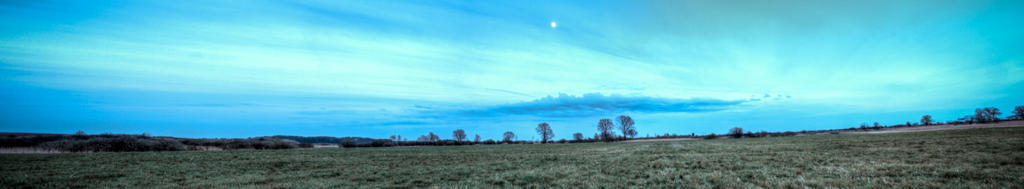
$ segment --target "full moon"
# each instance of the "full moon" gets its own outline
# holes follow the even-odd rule
[[[550,26],[553,28],[556,28],[557,27],[557,23],[555,22],[550,22]]]

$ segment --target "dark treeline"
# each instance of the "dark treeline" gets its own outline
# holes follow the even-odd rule
[[[490,139],[477,142],[475,141],[440,140],[432,141],[395,141],[387,139],[375,139],[370,142],[366,142],[360,143],[352,141],[346,141],[337,145],[342,148],[365,147],[382,147],[405,146],[447,146],[470,145],[481,145],[504,144],[533,144],[539,142],[529,141],[497,141]],[[548,143],[568,143],[572,141],[563,140],[551,141]]]
[[[535,129],[537,133],[540,137],[540,141],[536,141],[516,140],[517,135],[511,131],[504,132],[502,140],[487,139],[482,141],[479,135],[475,135],[473,140],[466,140],[467,136],[464,130],[460,129],[453,131],[451,140],[446,140],[440,139],[440,136],[432,132],[418,137],[414,141],[403,140],[403,137],[399,135],[393,135],[386,139],[376,139],[369,142],[361,142],[353,140],[340,142],[339,147],[347,148],[354,147],[380,147],[403,146],[438,146],[461,145],[479,145],[502,144],[568,143],[597,142],[609,142],[633,139],[638,133],[635,127],[635,123],[631,117],[624,115],[616,116],[616,123],[609,119],[603,119],[599,121],[598,128],[599,132],[592,138],[584,138],[582,133],[575,133],[572,140],[561,139],[557,140],[552,140],[555,136],[551,125],[545,122],[539,123]],[[617,130],[623,134],[616,133]]]
[[[459,128],[454,136],[455,140],[440,140],[438,136],[432,132],[419,138],[415,141],[402,141],[401,136],[393,135],[390,140],[384,140],[376,141],[372,144],[347,143],[349,145],[339,145],[343,147],[372,147],[430,145],[456,145],[479,144],[511,144],[534,143],[570,143],[593,142],[609,142],[636,139],[637,133],[634,120],[630,116],[622,115],[614,119],[600,119],[597,125],[597,133],[588,138],[582,133],[574,133],[571,140],[562,139],[557,141],[548,141],[554,137],[551,124],[541,122],[536,129],[541,138],[541,142],[529,141],[514,141],[515,134],[510,131],[504,133],[504,140],[498,141],[489,140],[481,142],[478,135],[475,141],[462,141],[465,132]],[[699,138],[704,139],[735,138],[783,137],[790,136],[820,134],[824,133],[835,134],[842,132],[849,132],[873,130],[891,128],[945,125],[950,124],[957,125],[961,124],[992,123],[1007,120],[1024,120],[1024,106],[1016,106],[1012,115],[1001,119],[999,109],[994,107],[980,108],[976,109],[974,115],[968,115],[955,121],[941,122],[934,121],[930,115],[923,115],[918,123],[908,121],[904,124],[884,125],[877,122],[870,124],[864,123],[857,127],[843,129],[811,130],[774,132],[762,131],[746,131],[739,127],[732,128],[725,134],[719,134],[711,133],[706,135],[665,133],[664,135],[659,135],[638,138],[642,139],[671,138]]]
[[[300,143],[323,144],[338,144],[347,140],[351,140],[358,143],[368,143],[373,141],[374,139],[370,138],[360,137],[342,137],[320,136],[306,137],[300,136],[276,135],[269,137],[275,138],[292,140]]]
[[[5,148],[30,147],[47,149],[68,152],[122,152],[145,151],[170,151],[193,150],[223,150],[246,149],[288,149],[306,147],[313,147],[313,143],[302,143],[292,139],[302,140],[307,137],[281,136],[246,138],[205,139],[164,137],[153,137],[146,134],[133,135],[127,134],[110,134],[88,135],[80,131],[71,135],[55,135],[51,134],[37,135],[28,134],[0,136],[0,146]],[[304,141],[330,141],[317,137],[309,137],[316,139]],[[343,139],[334,139],[338,141]]]
[[[11,133],[5,136],[0,136],[0,147],[5,148],[28,147],[41,148],[69,152],[120,152],[143,151],[217,150],[252,149],[277,149],[310,148],[317,144],[327,144],[345,148],[358,147],[426,146],[513,144],[610,142],[636,139],[637,132],[634,119],[625,115],[621,115],[614,119],[600,119],[596,125],[597,131],[591,138],[579,132],[573,134],[571,140],[562,139],[554,140],[553,126],[547,123],[539,123],[536,130],[541,139],[540,141],[517,140],[517,135],[511,131],[504,132],[501,140],[482,140],[477,133],[471,141],[463,129],[453,130],[452,139],[443,139],[433,132],[420,136],[412,141],[399,135],[393,135],[388,139],[376,139],[360,137],[334,137],[324,136],[310,137],[281,135],[250,138],[201,139],[166,137],[153,137],[146,134],[137,135],[113,134],[88,135],[80,131],[72,135]],[[977,108],[974,115],[968,115],[953,121],[935,122],[930,115],[923,115],[917,123],[908,121],[904,124],[885,125],[875,122],[845,129],[813,130],[776,132],[758,131],[760,132],[746,131],[739,127],[732,128],[725,135],[712,133],[705,135],[668,133],[651,137],[643,137],[639,139],[664,138],[700,138],[704,139],[776,137],[827,133],[836,134],[843,132],[877,130],[888,128],[985,123],[991,123],[1007,120],[1024,120],[1024,106],[1016,106],[1011,115],[1000,119],[1001,113],[997,107]]]
[[[929,115],[923,115],[918,122],[912,122],[908,121],[902,124],[888,125],[884,125],[874,121],[872,124],[864,123],[856,127],[852,127],[844,129],[814,130],[809,131],[805,130],[798,132],[787,131],[783,132],[768,132],[764,131],[756,132],[752,132],[748,131],[744,132],[742,128],[737,127],[730,129],[727,135],[721,135],[709,134],[702,137],[706,139],[711,139],[723,137],[740,138],[772,137],[783,136],[791,136],[803,134],[818,134],[822,133],[837,134],[841,132],[851,132],[860,131],[879,130],[887,128],[916,127],[921,126],[956,125],[982,123],[993,123],[1010,120],[1024,120],[1024,106],[1016,106],[1012,115],[1005,118],[1000,118],[1001,113],[998,108],[993,107],[977,108],[974,115],[967,115],[954,121],[942,122],[937,122]],[[656,136],[658,138],[696,137],[692,134],[689,136],[683,135],[667,134],[660,136]]]

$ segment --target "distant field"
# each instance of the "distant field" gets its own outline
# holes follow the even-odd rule
[[[402,187],[505,187],[528,186],[551,187],[663,187],[736,188],[759,187],[769,188],[838,187],[844,188],[937,187],[968,188],[1018,188],[1024,186],[1024,127],[1012,127],[897,133],[850,135],[824,135],[771,138],[569,144],[539,144],[331,149],[266,150],[46,154],[0,154],[0,186],[7,188],[32,187],[143,187],[147,188],[276,187],[316,188],[327,187],[359,188]]]

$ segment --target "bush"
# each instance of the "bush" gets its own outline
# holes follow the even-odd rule
[[[186,150],[186,146],[179,141],[172,139],[158,139],[156,144],[151,148],[151,151],[177,151]]]
[[[718,137],[713,133],[708,135],[707,135],[703,138],[706,139],[714,139]]]
[[[356,143],[352,140],[343,140],[339,145],[339,147],[345,148],[349,148],[356,147]]]
[[[72,139],[74,138],[69,136],[55,135],[46,135],[24,136],[11,135],[0,138],[0,147],[32,147],[37,146],[43,143],[61,140],[68,139]]]
[[[161,137],[151,137],[147,135],[134,135],[112,134],[88,135],[76,134],[78,135],[48,135],[14,136],[0,137],[0,147],[37,147],[68,152],[119,152],[197,150],[209,149],[208,147],[218,147],[224,149],[288,149],[302,147],[313,147],[312,144],[301,144],[293,140],[270,137],[265,137],[246,139],[196,139]]]
[[[149,151],[173,151],[186,150],[185,145],[176,140],[164,138],[154,138],[123,135],[124,136],[109,137],[105,136],[92,138],[84,140],[67,139],[55,141],[47,142],[39,145],[43,148],[69,152],[126,152]]]
[[[253,144],[253,149],[289,149],[298,148],[298,142],[292,140],[282,139],[264,139],[263,138],[256,140]]]
[[[387,147],[392,145],[391,141],[386,139],[376,139],[372,141],[371,144],[372,147]]]
[[[239,139],[231,139],[227,141],[226,141],[224,145],[221,147],[224,149],[247,149],[252,148],[252,143],[247,140]]]

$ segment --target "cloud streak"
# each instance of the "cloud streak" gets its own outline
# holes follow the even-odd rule
[[[725,110],[754,100],[728,100],[708,98],[701,98],[679,99],[644,96],[605,95],[598,93],[591,93],[578,96],[563,94],[556,96],[549,96],[535,100],[459,111],[460,115],[474,116],[531,115],[541,117],[581,117],[623,113],[668,113],[691,112],[709,112]]]

